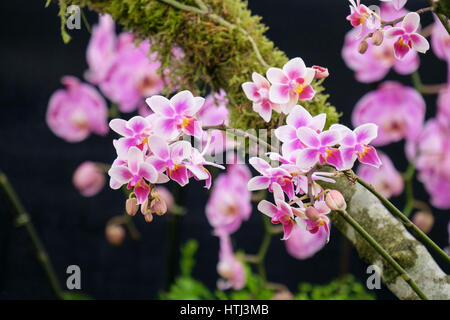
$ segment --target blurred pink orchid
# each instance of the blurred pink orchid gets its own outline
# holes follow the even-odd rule
[[[450,63],[450,36],[444,26],[436,15],[434,15],[435,22],[433,26],[433,29],[431,37],[431,44],[433,51],[437,57]]]
[[[194,97],[190,91],[186,90],[178,93],[169,100],[162,96],[156,95],[149,98],[146,101],[150,107],[159,117],[159,119],[156,123],[157,130],[160,134],[168,137],[168,139],[173,139],[183,133],[199,138],[202,138],[203,131],[199,121],[195,116],[196,114],[204,104],[205,99],[201,97]]]
[[[242,84],[242,88],[247,98],[253,102],[253,110],[259,114],[266,122],[270,121],[272,114],[272,110],[273,110],[279,113],[281,112],[281,108],[279,104],[272,102],[269,97],[270,85],[269,81],[264,77],[258,73],[253,72],[252,77],[253,82],[246,82]]]
[[[397,10],[399,10],[403,8],[407,2],[409,0],[380,0],[384,2],[388,2],[392,3],[393,7]]]
[[[234,255],[229,235],[225,234],[218,235],[220,239],[220,243],[219,260],[217,267],[217,271],[222,278],[217,283],[217,287],[221,290],[226,290],[232,288],[235,290],[239,290],[243,288],[245,284],[246,280],[245,270],[243,265]]]
[[[360,165],[357,170],[357,174],[364,180],[369,183],[372,184],[375,189],[386,198],[391,198],[391,197],[400,195],[403,191],[404,187],[403,177],[396,169],[390,158],[385,154],[379,151],[379,157],[382,164],[378,169],[372,166],[363,164]]]
[[[246,165],[234,164],[236,165],[229,165],[227,172],[219,175],[215,180],[214,185],[210,197],[206,206],[206,215],[210,224],[214,228],[216,233],[223,233],[230,234],[235,232],[241,225],[242,221],[248,220],[252,211],[251,198],[251,193],[247,190],[246,185],[251,176],[250,172]]]
[[[405,86],[397,82],[390,81],[382,83],[377,90],[368,93],[359,100],[353,111],[352,118],[352,122],[355,127],[366,123],[375,123],[378,127],[378,137],[372,141],[373,145],[380,146],[399,141],[404,138],[411,140],[415,140],[422,127],[425,115],[425,102],[422,97],[415,89]]]
[[[91,197],[97,194],[102,190],[105,185],[105,181],[106,181],[104,172],[100,166],[93,162],[89,161],[85,161],[77,167],[73,175],[73,183],[75,187],[79,190],[80,194],[86,197]]]
[[[414,12],[409,12],[405,17],[402,22],[401,27],[394,27],[389,29],[385,31],[385,36],[388,38],[392,38],[397,40],[394,44],[394,53],[397,58],[400,59],[404,58],[411,48],[419,52],[424,53],[428,50],[430,46],[427,40],[421,35],[417,31],[420,26],[420,17],[418,13]]]
[[[94,87],[88,84],[80,82],[76,77],[68,76],[64,76],[61,81],[66,88],[58,90],[51,95],[49,102],[46,117],[47,124],[54,134],[68,142],[79,142],[87,138],[91,132],[101,135],[105,135],[109,132],[107,122],[108,112],[105,100],[103,98]]]
[[[328,235],[324,228],[319,229],[317,233],[312,233],[302,228],[295,224],[292,232],[291,236],[285,243],[287,252],[292,256],[297,259],[303,260],[310,258],[324,247],[327,242]]]
[[[297,57],[287,62],[283,67],[283,69],[270,67],[267,72],[267,77],[272,85],[269,91],[269,95],[270,101],[281,105],[282,112],[288,114],[297,103],[299,99],[302,100],[309,100],[313,98],[315,92],[311,85],[316,73],[314,69],[306,67],[304,61],[300,58]]]

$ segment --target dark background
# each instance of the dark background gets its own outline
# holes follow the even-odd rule
[[[111,139],[94,136],[79,144],[68,144],[52,134],[44,121],[48,100],[53,91],[61,87],[59,80],[64,75],[74,75],[81,78],[86,69],[85,52],[89,36],[85,28],[71,32],[72,40],[67,46],[61,40],[57,5],[44,9],[44,1],[1,1],[0,93],[0,167],[9,177],[28,211],[48,251],[63,288],[67,277],[65,272],[68,265],[80,265],[82,272],[82,291],[98,299],[136,298],[141,299],[155,298],[163,286],[166,272],[166,217],[156,219],[152,224],[146,224],[140,215],[134,219],[144,238],[138,242],[127,239],[121,247],[111,247],[104,238],[104,227],[108,219],[123,212],[123,202],[118,193],[106,188],[94,198],[82,198],[71,184],[72,172],[84,159],[111,163],[115,155]],[[329,67],[331,76],[324,82],[332,101],[344,115],[341,121],[348,125],[353,106],[371,86],[356,82],[351,71],[346,67],[340,55],[344,37],[351,25],[344,19],[348,13],[347,1],[325,0],[306,1],[280,0],[250,0],[249,4],[254,13],[263,16],[263,22],[269,26],[268,36],[291,57],[301,56],[308,65],[316,64]],[[17,229],[2,200],[0,206],[0,299],[52,299],[53,295],[42,270],[35,257],[27,235],[22,227]],[[338,230],[332,229],[331,242],[311,259],[302,262],[287,255],[283,242],[273,239],[266,264],[270,281],[286,283],[296,292],[298,282],[326,283],[338,276],[341,238]],[[196,238],[200,244],[195,275],[213,289],[217,278],[218,240],[213,236],[204,214],[206,195],[199,183],[191,183],[187,189],[188,213],[181,227],[181,239]],[[252,217],[236,234],[237,245],[250,253],[256,252],[262,237],[261,219],[255,210]],[[437,83],[445,81],[446,65],[431,53],[422,57],[421,75],[425,83]],[[448,212],[435,210],[436,222],[430,236],[442,247],[448,245],[447,225],[449,220]],[[366,265],[352,248],[349,270],[365,283],[366,277]],[[393,157],[397,167],[403,171],[406,167],[402,142],[383,149]],[[411,10],[427,6],[427,1],[410,0],[407,7]],[[378,297],[384,299],[395,298],[387,289],[376,291]],[[415,193],[422,200],[429,199],[418,182]],[[427,97],[428,110],[434,110],[436,96]],[[389,79],[399,79],[410,84],[409,77],[390,74]],[[91,25],[97,21],[96,14],[86,13]],[[379,3],[365,0],[365,4]],[[395,203],[402,205],[402,198]],[[424,21],[431,22],[429,15]]]

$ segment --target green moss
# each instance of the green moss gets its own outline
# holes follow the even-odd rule
[[[252,111],[252,106],[243,93],[241,86],[242,82],[251,81],[252,71],[265,74],[266,68],[259,61],[247,36],[237,28],[225,27],[207,15],[183,11],[156,0],[61,0],[61,5],[76,4],[101,13],[108,13],[127,30],[134,32],[141,39],[152,38],[154,42],[152,49],[157,50],[163,63],[162,68],[172,67],[169,76],[172,85],[166,89],[167,94],[175,87],[188,89],[198,94],[204,94],[209,90],[226,89],[230,101],[230,125],[240,129],[259,128],[273,128],[277,126],[280,116],[275,114],[270,124],[265,123],[259,115]],[[264,34],[268,28],[260,22],[261,18],[251,14],[247,7],[247,2],[240,0],[203,0],[213,13],[222,17],[227,21],[246,30],[254,40],[263,58],[270,66],[281,67],[289,59]],[[338,122],[339,115],[331,104],[327,102],[328,95],[324,94],[322,84],[316,81],[313,85],[318,93],[313,100],[302,104],[313,114],[324,112],[328,115],[327,125]],[[184,61],[174,68],[170,52],[174,46],[181,47],[185,53]],[[195,0],[178,0],[183,4],[195,6]]]

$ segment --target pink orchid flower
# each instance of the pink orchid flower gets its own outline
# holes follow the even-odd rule
[[[427,40],[421,35],[417,31],[420,26],[420,16],[415,12],[409,12],[403,20],[401,27],[394,27],[389,29],[385,31],[385,36],[388,38],[395,38],[394,49],[395,56],[399,59],[401,59],[408,53],[411,48],[419,52],[424,53],[428,50],[430,46]]]
[[[264,77],[258,73],[253,72],[252,77],[253,82],[246,82],[242,84],[242,88],[247,98],[253,102],[253,110],[261,116],[266,122],[270,121],[272,114],[272,110],[273,110],[279,113],[281,112],[281,108],[279,104],[272,102],[269,97],[270,85],[269,81]]]
[[[286,119],[286,125],[280,127],[275,130],[275,134],[278,139],[283,143],[282,147],[282,151],[283,157],[289,158],[291,154],[295,151],[299,149],[306,147],[300,140],[297,134],[297,130],[302,127],[308,127],[314,130],[319,133],[323,130],[326,120],[326,114],[324,113],[318,115],[313,117],[305,108],[299,105],[296,105]]]
[[[275,205],[266,200],[262,200],[258,205],[258,210],[264,214],[270,217],[273,224],[281,223],[283,227],[284,233],[282,240],[288,240],[295,224],[294,216],[292,207],[284,201],[284,195],[283,191],[278,183],[273,183],[272,187],[275,203]]]
[[[89,41],[86,53],[86,58],[89,68],[84,77],[90,82],[97,85],[101,83],[105,78],[109,69],[114,62],[116,50],[116,43],[115,24],[111,16],[106,14],[99,16],[99,23],[92,28],[92,35]]]
[[[396,169],[390,158],[386,154],[379,152],[379,157],[382,164],[378,169],[372,166],[363,164],[358,166],[357,173],[361,178],[367,182],[372,184],[377,191],[387,198],[400,195],[403,191],[404,187],[404,184],[402,176]]]
[[[355,127],[365,123],[375,123],[378,127],[378,137],[373,141],[373,145],[380,146],[399,141],[405,138],[409,140],[415,140],[417,136],[420,132],[424,122],[426,107],[423,97],[413,88],[404,86],[399,82],[388,81],[381,84],[378,89],[368,93],[361,98],[356,105],[353,111],[352,118],[352,122]]]
[[[88,84],[80,82],[76,77],[68,76],[64,76],[61,81],[66,88],[58,90],[51,95],[49,102],[46,117],[47,124],[54,134],[68,142],[79,142],[87,138],[92,132],[101,135],[106,135],[108,131],[107,121],[108,111],[105,100],[103,98],[94,87]]]
[[[186,160],[190,158],[192,151],[192,146],[186,141],[177,141],[169,146],[165,140],[158,136],[155,135],[148,138],[148,144],[152,154],[148,159],[149,163],[151,163],[159,173],[166,172],[169,178],[184,186],[189,182],[188,170],[186,164]]]
[[[434,53],[438,58],[443,60],[450,61],[450,36],[444,26],[436,15],[434,15],[434,20],[435,20],[431,37],[431,45]]]
[[[228,234],[219,234],[220,242],[219,261],[217,267],[217,271],[222,278],[217,283],[217,287],[221,290],[226,290],[232,288],[235,290],[239,290],[243,288],[246,281],[246,277],[244,267],[242,263],[235,256],[232,249],[231,240]]]
[[[110,183],[111,188],[118,189],[114,182],[118,182],[120,185],[127,184],[127,188],[129,189],[133,188],[137,198],[138,204],[143,204],[148,197],[150,190],[150,188],[146,181],[146,180],[151,183],[156,183],[158,179],[158,174],[155,168],[148,160],[144,160],[144,152],[136,147],[131,147],[128,152],[128,159],[127,165],[122,165],[112,166],[108,173],[113,180],[113,183]]]
[[[205,180],[205,188],[210,190],[212,179],[211,175],[208,169],[205,168],[206,165],[216,167],[220,169],[226,169],[222,166],[212,162],[206,161],[203,155],[200,151],[193,147],[191,154],[186,164],[187,169],[189,170],[189,177],[193,177],[197,180]],[[205,153],[208,150],[204,150]]]
[[[116,146],[118,155],[126,154],[131,147],[135,146],[142,150],[147,143],[149,137],[153,132],[151,122],[146,118],[140,116],[136,116],[127,121],[122,119],[114,119],[110,121],[109,125],[112,130],[124,137],[118,140]]]
[[[374,19],[372,12],[367,6],[360,4],[360,0],[355,1],[353,0],[349,0],[350,4],[350,9],[351,13],[345,18],[350,22],[352,26],[358,29],[359,34],[358,38],[362,37],[366,33],[377,28],[379,24],[378,20]]]
[[[339,131],[341,135],[340,148],[343,164],[342,169],[351,169],[357,159],[362,163],[373,166],[377,168],[381,166],[381,162],[374,147],[369,145],[370,142],[376,138],[378,129],[376,125],[372,123],[368,123],[359,126],[352,131],[345,126],[339,124],[331,125],[330,130]]]
[[[205,99],[201,97],[194,97],[190,91],[186,90],[178,93],[169,100],[162,96],[156,95],[151,97],[146,100],[147,103],[154,112],[160,116],[160,120],[157,122],[158,132],[162,135],[166,136],[170,139],[174,139],[182,133],[184,133],[201,139],[203,131],[199,121],[195,116],[203,105]]]
[[[106,182],[104,172],[102,168],[97,164],[93,162],[89,161],[85,161],[80,165],[78,166],[73,175],[73,179],[72,180],[74,185],[84,197],[91,197],[99,193],[104,187]]]
[[[437,113],[437,117],[445,120],[450,121],[450,84],[447,84],[446,88],[442,89],[439,93],[437,103],[438,110]]]
[[[330,233],[329,228],[330,221],[327,215],[332,211],[329,208],[323,200],[319,201],[315,201],[314,206],[310,208],[301,208],[298,210],[302,213],[300,214],[297,213],[295,220],[298,226],[307,231],[315,235],[320,229],[324,229],[326,236],[326,242],[328,242]]]
[[[281,105],[282,112],[288,114],[297,103],[299,99],[302,100],[309,100],[313,98],[315,92],[311,85],[310,85],[315,76],[315,70],[311,68],[306,68],[304,61],[300,58],[294,58],[285,64],[282,69],[270,67],[267,72],[267,78],[272,84],[272,85],[269,91],[269,99],[273,102]]]
[[[356,36],[357,30],[353,29],[346,34],[344,44],[342,51],[342,56],[347,66],[355,72],[355,77],[359,82],[368,83],[379,81],[385,77],[392,67],[398,73],[403,75],[412,73],[418,69],[420,61],[417,51],[411,50],[406,54],[404,58],[400,60],[395,57],[394,50],[394,39],[384,39],[380,46],[373,45],[371,41],[367,41],[368,47],[364,54],[359,53],[359,45],[361,40]],[[391,21],[405,16],[408,12],[404,9],[397,11],[391,3],[386,2],[381,5],[380,10],[380,17],[385,21]],[[384,30],[386,30],[391,27],[385,27]],[[396,24],[401,26],[401,23]]]
[[[209,222],[216,232],[224,232],[227,234],[231,234],[238,230],[242,222],[249,219],[252,211],[251,194],[245,186],[251,175],[250,171],[246,165],[237,165],[229,165],[226,173],[221,174],[215,179],[213,188],[206,207],[206,215]]]
[[[302,260],[310,258],[324,247],[327,242],[328,236],[324,228],[320,228],[317,233],[312,233],[302,228],[297,225],[295,225],[291,234],[291,236],[285,243],[287,252],[293,257],[297,259]]]
[[[249,180],[247,186],[250,191],[262,190],[268,188],[270,192],[273,192],[273,187],[275,184],[281,187],[282,189],[287,195],[291,201],[294,197],[294,189],[292,181],[292,177],[290,173],[284,169],[280,168],[272,168],[269,163],[262,159],[257,157],[253,157],[249,159],[249,163],[260,173],[263,175],[257,176]]]
[[[392,3],[393,7],[397,10],[399,10],[403,8],[407,2],[409,0],[380,0],[384,2],[388,2]]]
[[[343,165],[340,151],[334,147],[332,147],[340,143],[340,136],[338,130],[329,130],[319,133],[308,127],[302,127],[298,129],[297,134],[300,140],[306,147],[303,149],[296,151],[296,165],[303,169],[309,169],[318,163],[322,164],[326,162],[331,165],[335,166],[340,171]]]

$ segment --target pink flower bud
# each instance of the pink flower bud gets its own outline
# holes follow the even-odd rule
[[[139,208],[139,207],[137,203],[137,199],[135,198],[130,198],[126,200],[126,211],[130,216],[134,216],[137,212]]]
[[[165,201],[158,197],[155,197],[151,202],[150,211],[153,213],[155,213],[160,216],[165,214],[167,211],[167,206],[165,202]]]
[[[165,187],[161,186],[157,186],[156,188],[155,186],[155,190],[159,195],[161,199],[162,200],[166,203],[167,209],[170,212],[173,207],[174,203],[175,203],[174,200],[172,193]]]
[[[102,190],[105,184],[106,180],[104,174],[99,166],[92,162],[86,161],[79,166],[74,173],[73,178],[73,184],[79,191],[83,196],[88,197],[94,196]]]
[[[312,65],[312,69],[314,69],[315,73],[315,79],[323,79],[328,77],[329,75],[328,69],[323,67],[314,65],[313,67]]]
[[[335,190],[332,190],[327,193],[325,200],[327,206],[332,210],[342,211],[347,209],[345,208],[347,208],[345,200],[343,196],[339,191]]]
[[[320,214],[317,210],[317,209],[311,206],[309,207],[307,207],[305,211],[306,216],[312,221],[316,221],[320,218]]]
[[[150,213],[144,215],[145,219],[146,222],[148,223],[152,222],[153,219],[153,215]]]
[[[368,44],[366,40],[362,40],[364,41],[361,41],[358,47],[358,51],[360,54],[364,54],[367,50],[368,48]]]
[[[412,221],[417,227],[425,233],[429,233],[433,227],[434,223],[434,217],[430,212],[426,211],[418,211],[414,216]]]
[[[107,240],[111,245],[118,246],[122,244],[125,237],[125,229],[120,225],[114,224],[110,224],[106,226],[105,235]]]
[[[145,216],[151,213],[149,206],[149,202],[147,198],[141,205],[140,210],[141,208],[141,213]]]
[[[373,32],[372,39],[372,44],[376,46],[380,46],[382,44],[384,37],[383,31],[381,30],[375,30],[377,31]]]

